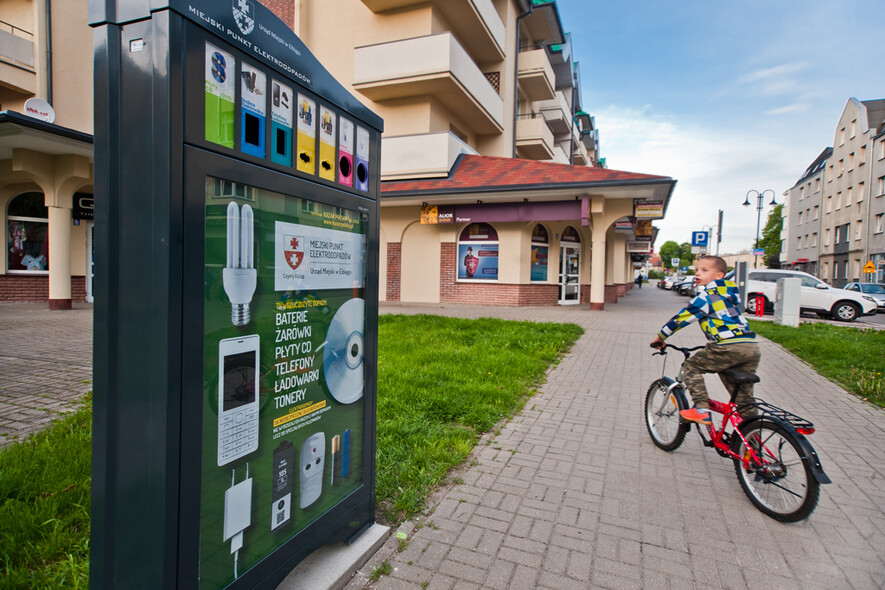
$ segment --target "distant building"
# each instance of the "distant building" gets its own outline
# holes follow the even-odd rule
[[[794,186],[784,193],[785,197],[783,212],[782,248],[780,258],[782,266],[804,271],[814,275],[818,275],[818,265],[821,217],[822,178],[826,163],[833,153],[833,148],[825,148],[806,170]]]

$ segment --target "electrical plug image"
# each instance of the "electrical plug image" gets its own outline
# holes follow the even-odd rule
[[[308,437],[303,444],[301,449],[300,470],[300,508],[306,508],[315,502],[320,496],[322,492],[323,475],[325,458],[325,433],[319,432]]]
[[[251,524],[252,479],[248,475],[248,462],[246,468],[246,479],[239,483],[235,484],[236,471],[232,471],[231,487],[225,491],[223,527],[223,541],[231,541],[230,553],[234,555],[234,578],[238,578],[238,553],[244,544],[244,532]]]
[[[251,318],[250,304],[256,288],[257,280],[257,271],[254,266],[254,221],[252,208],[248,204],[244,204],[241,211],[236,202],[230,201],[227,210],[227,249],[226,266],[223,270],[223,287],[232,305],[231,320],[235,326],[246,326]]]

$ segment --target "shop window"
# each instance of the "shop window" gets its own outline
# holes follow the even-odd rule
[[[457,279],[464,280],[498,281],[498,236],[496,231],[491,225],[484,223],[473,223],[464,228],[459,237],[458,248]]]
[[[20,194],[9,202],[7,213],[7,268],[9,272],[46,272],[49,268],[48,228],[48,210],[44,203],[44,194],[36,192]]]
[[[530,280],[543,282],[547,281],[548,272],[549,235],[545,226],[541,224],[537,224],[532,231],[531,242]]]

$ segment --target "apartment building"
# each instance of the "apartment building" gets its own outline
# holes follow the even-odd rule
[[[594,119],[581,102],[580,69],[554,0],[264,0],[264,4],[292,28],[324,65],[352,94],[385,119],[382,143],[381,299],[392,301],[477,301],[510,305],[590,303],[597,310],[625,293],[632,283],[633,255],[650,252],[653,238],[651,220],[663,218],[675,183],[671,178],[605,169]],[[5,0],[0,33],[0,212],[7,235],[7,253],[0,269],[0,300],[47,300],[54,309],[91,297],[92,255],[92,34],[87,24],[87,1]]]
[[[885,126],[873,137],[870,149],[872,153],[870,165],[870,177],[869,220],[867,233],[869,258],[875,269],[875,273],[866,275],[874,282],[885,283]]]
[[[581,103],[580,68],[571,51],[571,36],[564,30],[555,0],[265,0],[265,4],[285,21],[339,80],[386,121],[382,141],[381,300],[420,302],[466,301],[513,305],[589,303],[596,310],[624,295],[633,281],[632,255],[651,251],[651,219],[662,218],[675,182],[672,178],[612,171],[600,166],[599,137],[594,120]]]
[[[87,24],[86,1],[52,2],[32,0],[4,0],[0,21],[0,189],[0,215],[6,236],[5,258],[0,265],[0,301],[19,300],[48,300],[51,309],[69,309],[72,301],[91,298],[92,222],[92,33]]]
[[[822,178],[828,160],[832,155],[833,149],[829,147],[824,149],[805,171],[793,187],[784,192],[782,247],[780,258],[782,266],[789,266],[794,269],[817,275],[820,244],[821,218]]]
[[[819,257],[820,263],[820,278],[837,287],[841,287],[852,281],[864,280],[869,275],[862,270],[871,259],[871,242],[870,223],[875,227],[875,217],[871,218],[873,203],[877,198],[878,187],[870,187],[878,181],[873,172],[875,138],[885,122],[885,100],[860,101],[853,97],[848,100],[836,128],[833,151],[826,162],[823,179],[821,225],[822,238]]]

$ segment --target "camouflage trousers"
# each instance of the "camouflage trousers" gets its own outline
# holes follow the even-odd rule
[[[701,409],[709,409],[709,398],[704,381],[703,375],[707,373],[719,373],[720,380],[730,394],[735,388],[734,381],[719,372],[728,369],[736,369],[754,374],[760,361],[761,354],[758,344],[754,342],[723,345],[718,345],[711,343],[688,359],[683,366],[683,380],[696,406]],[[753,384],[743,384],[734,402],[738,405],[754,401],[753,394]],[[754,409],[740,413],[746,418],[756,413]]]

